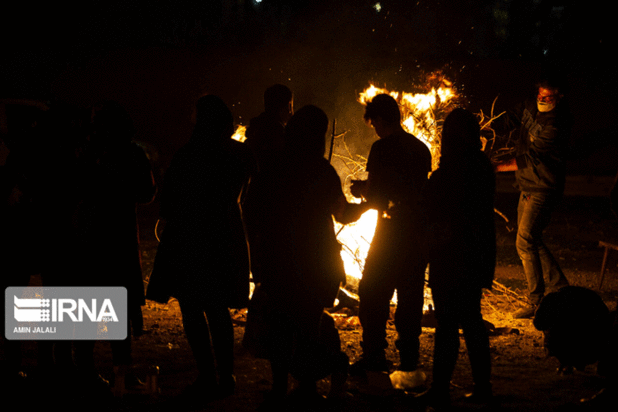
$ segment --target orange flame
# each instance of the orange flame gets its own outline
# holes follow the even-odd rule
[[[402,127],[409,133],[413,134],[427,145],[432,155],[432,170],[437,169],[440,155],[440,141],[441,125],[445,116],[453,107],[458,97],[456,91],[452,86],[451,82],[444,78],[440,78],[440,86],[431,88],[427,93],[412,93],[393,91],[377,87],[372,84],[359,95],[358,101],[365,105],[374,97],[379,94],[387,94],[393,97],[399,104],[402,116]]]
[[[234,133],[231,137],[231,138],[240,142],[245,142],[246,138],[245,134],[246,130],[246,126],[240,125],[236,128],[236,129]]]

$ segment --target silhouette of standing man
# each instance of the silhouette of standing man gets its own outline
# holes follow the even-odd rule
[[[431,166],[431,155],[427,147],[414,136],[404,131],[401,125],[401,116],[397,102],[390,95],[383,94],[375,96],[367,105],[364,118],[375,130],[380,140],[372,145],[367,163],[368,181],[354,181],[351,189],[354,196],[365,198],[370,207],[378,210],[379,216],[374,237],[368,255],[359,288],[359,318],[363,328],[362,343],[363,353],[361,359],[353,365],[350,372],[356,375],[365,371],[389,371],[385,355],[387,344],[385,327],[390,314],[390,301],[396,289],[398,300],[395,323],[399,337],[396,344],[400,354],[399,371],[413,371],[417,369],[423,302],[425,263],[418,246],[419,210],[418,204],[421,190],[427,181]]]

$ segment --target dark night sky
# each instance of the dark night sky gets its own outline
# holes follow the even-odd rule
[[[468,100],[471,109],[488,111],[495,96],[500,110],[524,98],[543,68],[557,68],[569,82],[576,132],[586,158],[606,147],[614,147],[616,81],[615,42],[611,12],[583,1],[555,0],[366,1],[327,1],[245,0],[207,0],[189,3],[163,1],[154,6],[139,2],[89,1],[76,6],[49,4],[35,7],[25,2],[13,6],[10,13],[3,13],[0,98],[31,98],[68,103],[84,108],[100,99],[115,99],[127,107],[136,124],[139,139],[153,144],[165,159],[187,140],[190,130],[189,116],[195,97],[204,92],[219,94],[231,107],[239,124],[260,113],[263,89],[276,81],[286,83],[295,92],[295,105],[316,104],[357,136],[361,147],[371,136],[360,119],[363,110],[354,101],[357,93],[373,80],[393,89],[405,90],[423,70],[444,69]],[[609,174],[615,162],[604,167]]]

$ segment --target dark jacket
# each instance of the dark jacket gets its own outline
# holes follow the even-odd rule
[[[560,104],[550,112],[539,112],[534,101],[529,101],[524,104],[521,114],[521,126],[516,158],[518,169],[515,174],[518,186],[521,191],[538,192],[561,194],[564,190],[565,176],[565,160],[568,143],[568,124],[566,115],[562,110]]]
[[[345,274],[340,254],[341,247],[336,238],[332,216],[343,193],[338,174],[325,158],[302,158],[297,154],[288,152],[277,166],[277,173],[262,176],[251,184],[244,209],[250,212],[245,217],[251,240],[251,262],[254,279],[279,300],[295,307],[313,304],[324,307],[332,306],[341,282],[345,282]]]
[[[423,195],[423,207],[427,220],[427,233],[424,241],[429,261],[429,285],[433,288],[438,287],[459,289],[480,288],[491,288],[493,282],[496,256],[494,213],[495,178],[490,161],[480,150],[469,154],[460,153],[452,157],[442,156],[439,168],[432,173]]]
[[[371,147],[366,169],[369,174],[370,183],[367,195],[367,200],[378,207],[380,213],[387,210],[389,206],[394,207],[401,205],[413,208],[418,199],[423,187],[427,181],[428,174],[431,170],[431,155],[427,146],[411,134],[400,131],[377,141]]]

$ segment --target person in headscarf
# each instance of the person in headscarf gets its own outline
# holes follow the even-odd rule
[[[177,298],[182,314],[184,330],[196,361],[199,377],[185,392],[189,400],[208,401],[233,394],[235,383],[233,364],[234,331],[229,309],[246,307],[249,295],[249,265],[248,250],[241,218],[239,199],[254,167],[253,159],[247,146],[230,138],[234,131],[232,113],[219,97],[207,94],[199,99],[196,106],[196,124],[189,142],[176,153],[164,177],[160,213],[165,223],[146,298],[165,303],[171,297]]]
[[[495,176],[490,161],[481,150],[479,123],[471,112],[458,108],[448,114],[443,126],[440,164],[438,169],[433,172],[423,193],[423,207],[427,221],[426,249],[429,262],[429,285],[431,289],[437,323],[436,328],[431,399],[440,404],[448,404],[450,382],[459,352],[459,328],[463,329],[474,382],[474,392],[469,396],[472,401],[487,402],[492,398],[490,353],[488,334],[482,317],[480,304],[483,288],[491,288],[493,282],[496,256],[494,213]]]

